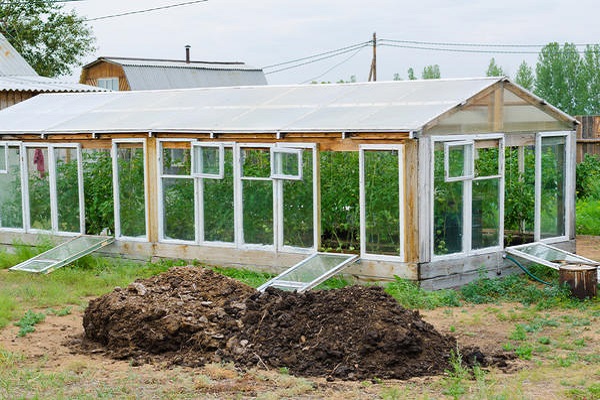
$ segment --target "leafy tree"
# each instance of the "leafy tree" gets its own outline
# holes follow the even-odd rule
[[[440,69],[438,64],[434,64],[436,65],[429,65],[425,67],[424,68],[422,74],[422,79],[437,79],[441,78],[441,74]]]
[[[600,113],[600,45],[596,44],[587,46],[582,60],[583,66],[583,70],[581,78],[582,82],[587,88],[585,92],[586,96],[585,103],[583,107],[583,113],[590,115],[594,115]]]
[[[95,50],[94,44],[95,39],[91,28],[82,17],[77,16],[74,11],[65,11],[61,3],[50,0],[30,0],[28,1],[6,1],[0,2],[0,31],[33,68],[42,76],[53,77],[70,74],[75,66],[79,65],[82,58]]]
[[[501,77],[506,75],[503,70],[500,66],[496,64],[495,58],[491,58],[488,68],[486,72],[486,76],[491,77]]]
[[[575,45],[571,43],[566,43],[561,47],[556,41],[545,46],[541,49],[536,67],[536,80],[534,92],[539,96],[560,109],[572,115],[580,115],[585,113],[585,106],[587,95],[586,83],[582,81],[585,74],[582,73],[585,66]]]
[[[417,79],[414,72],[413,68],[412,67],[408,69],[408,79],[411,80],[415,80]]]
[[[399,73],[394,73],[393,78],[394,81],[401,81],[402,79]]]
[[[515,82],[524,88],[531,91],[534,87],[535,81],[535,77],[532,68],[524,61],[519,65],[515,79]]]

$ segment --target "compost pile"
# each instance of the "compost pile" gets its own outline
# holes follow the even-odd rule
[[[335,290],[313,291],[302,294],[270,289],[262,293],[240,282],[203,268],[189,267],[175,267],[160,275],[136,282],[91,301],[84,315],[84,348],[97,350],[98,343],[110,357],[131,360],[135,363],[162,362],[173,365],[201,366],[208,362],[231,361],[242,367],[288,368],[291,374],[348,379],[391,378],[404,379],[417,376],[438,374],[450,368],[448,361],[452,350],[456,349],[456,339],[437,333],[433,326],[423,321],[417,311],[406,310],[379,287],[353,286]]]

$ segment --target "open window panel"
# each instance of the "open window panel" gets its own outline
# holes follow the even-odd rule
[[[192,176],[196,177],[216,179],[222,179],[224,175],[224,145],[221,143],[192,143]]]
[[[558,270],[562,265],[569,264],[578,264],[589,265],[599,267],[600,263],[578,255],[546,244],[541,242],[533,242],[535,243],[530,243],[506,248],[505,250],[508,254],[545,266]]]
[[[76,237],[64,243],[8,269],[14,271],[21,271],[47,274],[101,248],[113,242],[115,238],[106,236],[84,236]]]
[[[271,165],[271,177],[275,179],[302,180],[303,164],[302,149],[298,148],[280,147],[273,147],[271,150],[271,158],[272,156]]]
[[[460,181],[468,179],[472,179],[474,175],[473,166],[474,143],[470,140],[466,140],[464,141],[450,141],[444,143],[444,161],[445,181],[447,182]]]
[[[8,145],[9,144],[0,142],[0,174],[7,174],[8,172]]]
[[[357,255],[334,253],[316,253],[293,266],[287,270],[263,284],[257,289],[262,292],[269,287],[273,287],[284,290],[293,291],[301,293],[311,289],[333,276],[354,262],[358,259]]]

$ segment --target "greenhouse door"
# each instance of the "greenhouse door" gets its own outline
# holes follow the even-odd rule
[[[404,145],[361,145],[360,150],[360,233],[361,257],[374,259],[399,258],[404,260]]]

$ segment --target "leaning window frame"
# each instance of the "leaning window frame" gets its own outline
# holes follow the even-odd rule
[[[223,179],[224,175],[224,147],[223,143],[210,143],[197,141],[195,142],[191,142],[191,176],[194,178]],[[202,148],[216,148],[218,151],[219,172],[216,174],[203,172],[203,166],[204,168]]]

